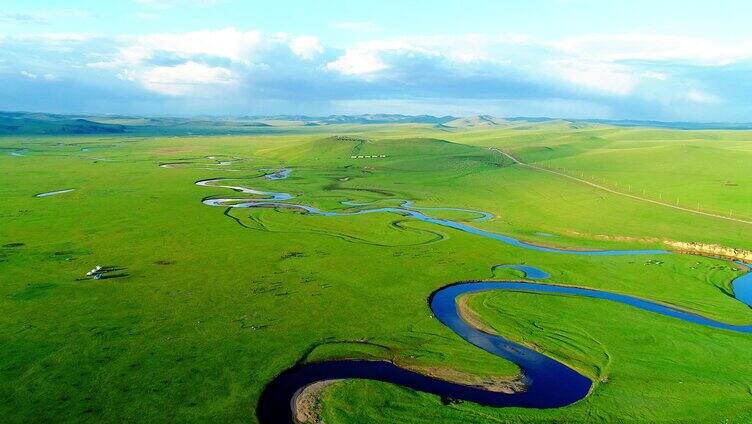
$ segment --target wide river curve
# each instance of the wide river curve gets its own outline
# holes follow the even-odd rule
[[[721,322],[645,299],[599,290],[520,281],[473,281],[450,284],[436,291],[428,299],[429,306],[435,317],[464,340],[488,352],[511,361],[519,366],[526,389],[520,392],[507,394],[441,380],[401,368],[388,361],[340,360],[299,364],[283,372],[265,387],[257,406],[257,417],[262,424],[295,423],[295,403],[297,395],[308,386],[318,382],[342,379],[366,379],[382,381],[447,398],[474,402],[483,405],[501,407],[555,408],[571,404],[587,396],[592,386],[590,379],[564,364],[537,351],[503,337],[481,331],[464,320],[458,310],[457,299],[464,295],[490,290],[556,294],[598,299],[615,302],[700,325],[731,331],[747,333],[752,332],[752,325],[740,326]],[[199,186],[222,187],[263,198],[205,198],[202,203],[212,206],[239,208],[250,208],[270,205],[304,210],[311,214],[326,216],[346,216],[370,213],[393,213],[495,240],[521,248],[554,253],[597,256],[610,255],[652,255],[669,254],[664,250],[571,250],[534,245],[508,236],[479,229],[465,223],[431,217],[418,210],[455,210],[478,213],[478,220],[488,219],[492,216],[485,212],[453,208],[418,208],[406,201],[399,207],[382,207],[361,209],[353,212],[323,211],[312,206],[289,203],[293,196],[288,193],[259,191],[240,186],[224,185],[222,178],[196,182]],[[739,300],[752,306],[752,274],[748,273],[734,280],[732,286]],[[550,275],[544,271],[527,265],[497,265],[493,268],[510,267],[525,273],[528,279],[544,279]],[[279,172],[266,177],[272,180],[285,179],[290,172]],[[347,206],[367,206],[360,204],[342,202]]]

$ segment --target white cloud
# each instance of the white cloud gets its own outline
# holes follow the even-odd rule
[[[188,62],[175,66],[159,66],[140,71],[126,71],[120,75],[122,79],[139,82],[147,89],[163,94],[178,96],[194,93],[200,88],[210,85],[224,85],[231,84],[234,80],[232,72],[224,67],[214,67],[194,62]]]
[[[365,76],[373,74],[388,68],[374,52],[362,51],[349,51],[343,56],[338,59],[327,64],[326,68],[330,70],[336,71],[344,75],[360,75]]]
[[[184,33],[170,33],[154,34],[136,37],[129,41],[130,46],[120,50],[120,59],[128,63],[139,62],[152,57],[158,52],[171,53],[183,58],[190,58],[197,55],[213,56],[239,62],[247,62],[253,49],[258,46],[261,40],[261,31],[249,31],[245,32],[239,31],[234,28],[227,28],[219,30],[207,30]]]
[[[324,48],[319,39],[313,36],[301,36],[292,39],[289,44],[291,50],[295,55],[308,60],[312,59],[316,56],[324,51]]]
[[[463,63],[482,62],[491,62],[499,64],[508,64],[517,49],[521,47],[529,48],[531,53],[538,48],[526,35],[518,34],[500,34],[494,35],[472,34],[460,34],[456,35],[438,35],[411,37],[405,40],[411,44],[415,45],[451,60]]]
[[[646,71],[641,73],[641,76],[645,78],[650,79],[661,81],[665,81],[667,80],[669,76],[668,74],[663,72],[650,71]]]
[[[720,100],[717,96],[695,89],[691,89],[686,93],[685,98],[686,100],[694,103],[707,104],[716,104],[720,102]]]
[[[512,49],[524,45],[529,42],[527,37],[514,34],[505,34],[494,36],[472,34],[464,35],[440,35],[394,38],[361,42],[352,47],[346,49],[343,55],[326,65],[327,69],[351,76],[359,76],[369,79],[375,79],[380,73],[394,67],[387,57],[402,56],[406,63],[417,57],[429,57],[455,63],[459,66],[479,62],[504,66],[510,64],[508,52]]]
[[[588,57],[594,59],[611,62],[624,61],[689,62],[704,65],[724,65],[746,59],[752,58],[752,42],[736,40],[732,43],[728,43],[720,41],[712,41],[705,38],[682,36],[672,36],[652,34],[599,34],[565,38],[548,44],[554,48],[571,55]]]
[[[148,90],[176,96],[193,94],[201,91],[201,86],[226,85],[238,83],[253,70],[268,70],[285,57],[292,57],[310,62],[325,50],[318,37],[305,35],[295,36],[285,33],[265,34],[258,30],[242,31],[232,28],[217,29],[181,33],[164,33],[120,38],[121,47],[114,56],[85,64],[89,69],[114,70],[121,79],[138,83]],[[185,72],[186,78],[181,78],[180,72]]]
[[[570,83],[590,89],[612,94],[623,95],[630,94],[639,81],[639,80],[629,68],[623,65],[600,62],[579,60],[555,60],[546,63],[552,74]]]
[[[203,88],[220,85],[225,86],[235,83],[239,78],[226,66],[203,63],[203,59],[217,59],[226,61],[228,65],[250,65],[255,50],[261,45],[262,37],[260,31],[239,31],[233,28],[217,30],[207,30],[184,33],[164,33],[122,38],[123,47],[111,59],[88,63],[86,66],[93,69],[114,70],[120,79],[137,83],[150,91],[173,96],[180,96],[201,93]],[[164,65],[153,61],[161,55],[165,55],[177,64]]]
[[[163,96],[193,96],[189,104],[231,101],[249,104],[257,101],[321,102],[384,99],[421,102],[432,97],[438,104],[463,98],[468,102],[523,102],[529,108],[535,102],[589,105],[611,110],[641,107],[647,110],[682,108],[705,111],[742,105],[748,89],[745,80],[749,62],[742,62],[748,43],[742,39],[734,45],[685,37],[622,35],[572,37],[551,42],[516,34],[440,34],[372,39],[345,45],[343,50],[326,47],[318,37],[308,34],[274,33],[224,27],[183,33],[159,33],[131,36],[112,36],[72,33],[26,34],[0,34],[0,66],[4,74],[23,80],[56,79],[61,86],[74,83],[97,88],[92,96],[101,95],[104,87],[117,92],[129,92],[146,99],[151,91],[156,102],[166,101]],[[706,66],[735,63],[728,67]],[[346,85],[338,75],[349,77]],[[540,104],[534,110],[547,110]]]
[[[355,76],[360,76],[368,78],[379,72],[389,68],[381,56],[388,52],[400,52],[418,51],[419,49],[405,42],[395,40],[393,41],[373,41],[361,43],[354,47],[346,49],[344,55],[326,65],[327,69],[339,72],[344,75]]]

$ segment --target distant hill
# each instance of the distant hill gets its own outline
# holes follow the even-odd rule
[[[248,116],[243,118],[267,122],[272,121],[285,122],[296,122],[301,124],[310,126],[317,125],[351,124],[387,124],[391,123],[442,124],[458,118],[451,116],[445,116],[439,117],[428,115],[419,115],[415,116],[411,115],[393,114],[363,114],[361,115],[333,115],[325,116],[289,115],[263,116]]]
[[[47,135],[86,134],[104,134],[123,133],[126,129],[124,125],[102,123],[91,121],[86,119],[57,115],[41,114],[37,113],[33,114],[0,112],[0,134],[4,135],[21,134]]]
[[[693,130],[752,130],[752,123],[714,123],[692,122],[675,121],[671,122],[640,120],[613,120],[589,119],[582,122],[596,123],[628,127],[648,127]]]
[[[477,115],[465,117],[421,115],[378,114],[311,116],[303,115],[282,115],[264,116],[260,115],[225,117],[206,116],[186,117],[156,117],[105,115],[68,115],[22,112],[0,112],[0,135],[58,135],[111,134],[126,133],[134,135],[167,135],[171,136],[192,135],[271,134],[284,132],[323,133],[339,132],[328,126],[391,124],[410,124],[431,126],[446,131],[457,131],[478,129],[509,128],[520,130],[546,127],[551,130],[585,128],[595,125],[608,125],[628,127],[642,127],[696,130],[708,129],[721,130],[752,130],[752,123],[713,123],[586,119],[569,119],[538,117],[512,117],[502,118],[489,115]]]
[[[225,117],[199,116],[189,118],[167,117],[150,117],[107,115],[67,115],[21,112],[0,112],[0,135],[69,134],[94,134],[131,133],[135,135],[194,135],[272,133],[297,127],[306,127],[310,131],[330,125],[407,124],[426,124],[437,125],[458,119],[452,116],[437,117],[428,115],[413,116],[397,114],[376,114],[313,116],[299,115],[255,116]]]
[[[441,125],[445,127],[456,128],[468,128],[489,127],[506,126],[509,124],[506,120],[488,115],[476,115],[467,117],[454,119]]]

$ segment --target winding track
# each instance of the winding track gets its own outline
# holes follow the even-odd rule
[[[429,305],[434,315],[445,325],[469,343],[515,363],[521,368],[526,390],[518,393],[505,394],[437,379],[404,369],[387,361],[340,360],[299,364],[283,372],[266,386],[260,397],[256,412],[259,423],[293,423],[296,397],[306,387],[316,382],[339,379],[368,379],[386,382],[448,398],[470,401],[483,405],[501,407],[555,408],[569,405],[587,396],[593,383],[585,376],[548,356],[498,335],[483,332],[462,319],[457,307],[457,298],[467,294],[490,290],[502,290],[518,292],[558,294],[612,301],[688,322],[728,331],[752,333],[752,325],[734,325],[721,322],[665,305],[631,296],[598,290],[519,281],[475,281],[451,284],[436,291],[429,297]],[[583,255],[653,255],[670,253],[663,250],[633,250],[577,251],[539,246],[523,242],[510,237],[478,229],[455,221],[433,218],[417,211],[411,203],[405,201],[400,208],[386,207],[360,210],[355,212],[326,212],[310,206],[287,203],[293,196],[288,193],[259,191],[240,186],[220,185],[222,178],[196,182],[200,186],[229,188],[242,193],[266,197],[261,199],[205,198],[202,203],[213,206],[249,208],[268,205],[301,209],[313,214],[328,216],[344,216],[382,212],[394,213],[496,240],[522,248],[548,252]],[[527,265],[497,265],[492,268],[507,267],[523,271],[529,279],[543,279],[549,276],[546,272]],[[747,273],[732,282],[735,292],[752,284],[752,274]],[[752,307],[752,299],[740,299]],[[365,206],[349,202],[343,202],[349,206]],[[489,216],[482,213],[481,219]]]

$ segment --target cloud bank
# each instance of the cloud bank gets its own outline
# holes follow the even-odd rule
[[[361,21],[339,24],[372,37],[345,47],[326,46],[315,34],[274,33],[226,28],[177,33],[158,33],[133,36],[109,36],[79,33],[48,33],[0,36],[0,109],[70,112],[180,114],[255,114],[304,113],[311,114],[385,112],[453,114],[482,113],[523,116],[538,115],[570,117],[682,120],[752,121],[750,65],[752,42],[725,43],[706,39],[655,34],[594,34],[550,40],[519,34],[440,34],[405,37],[379,37],[379,29]]]

